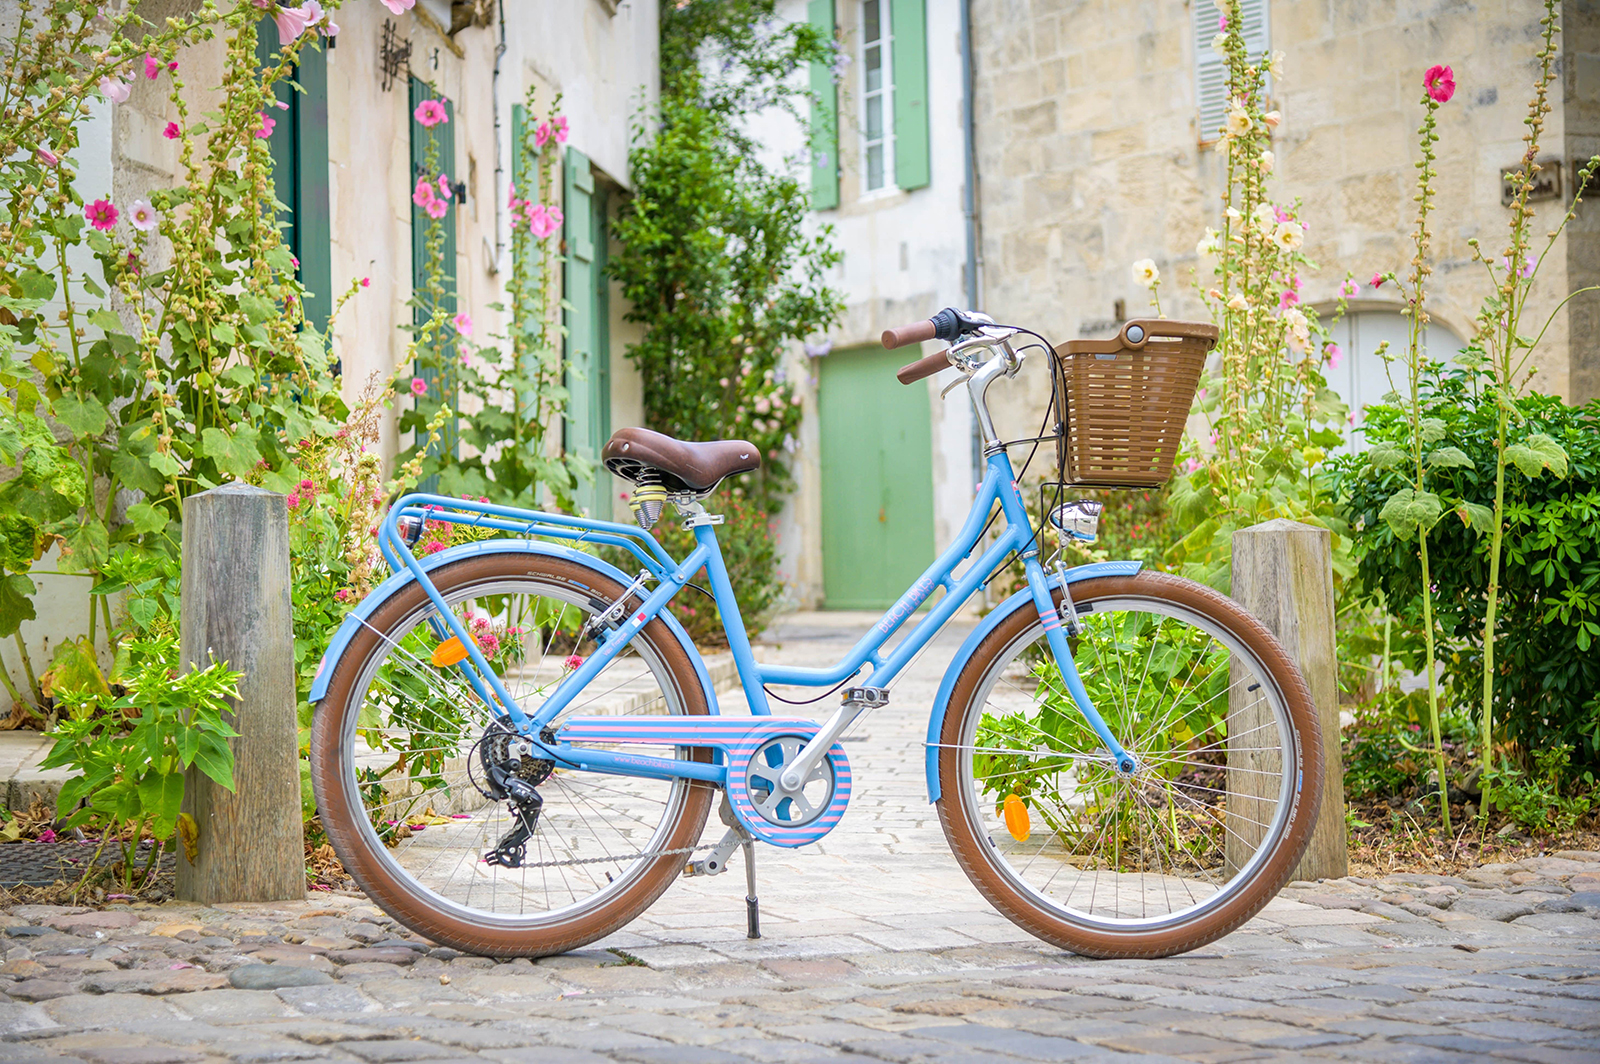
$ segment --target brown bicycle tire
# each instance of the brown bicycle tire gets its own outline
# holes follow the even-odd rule
[[[1287,882],[1310,841],[1322,792],[1324,771],[1318,718],[1307,684],[1276,637],[1235,602],[1204,585],[1170,574],[1143,572],[1130,577],[1099,577],[1071,585],[1075,602],[1127,596],[1173,602],[1204,615],[1237,637],[1259,660],[1283,696],[1296,739],[1294,745],[1302,783],[1293,796],[1289,826],[1269,858],[1231,900],[1189,922],[1161,930],[1114,932],[1082,926],[1044,909],[1011,883],[989,860],[984,825],[970,823],[960,796],[960,744],[967,714],[983,709],[972,704],[981,682],[997,657],[1040,620],[1030,603],[1008,615],[974,650],[953,686],[941,733],[938,775],[942,794],[937,804],[943,830],[960,866],[980,893],[1013,922],[1044,941],[1079,954],[1099,958],[1156,958],[1185,952],[1219,939],[1242,925],[1263,908]]]
[[[412,581],[377,608],[334,663],[327,694],[315,709],[311,737],[311,775],[322,824],[335,851],[360,888],[390,916],[429,940],[464,952],[501,957],[538,957],[566,952],[597,940],[637,918],[679,877],[688,860],[683,854],[658,857],[634,883],[603,904],[544,926],[512,926],[439,910],[373,854],[358,819],[367,816],[346,761],[353,753],[344,742],[347,714],[360,712],[351,691],[383,634],[422,607],[427,593]],[[523,551],[479,555],[444,564],[429,574],[436,588],[447,597],[472,584],[523,578],[559,582],[580,591],[615,601],[626,588],[601,571],[571,560]],[[698,675],[678,640],[658,615],[634,637],[649,644],[665,665],[686,715],[705,715],[710,711]],[[697,845],[711,806],[712,788],[696,781],[690,785],[662,848],[676,849]],[[700,747],[690,751],[693,760],[710,761],[711,751]]]

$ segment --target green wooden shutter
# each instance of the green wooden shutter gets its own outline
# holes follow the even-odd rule
[[[330,244],[327,61],[323,43],[308,41],[302,45],[292,77],[305,91],[299,92],[284,79],[275,84],[276,99],[287,106],[269,112],[276,122],[269,138],[276,197],[282,203],[283,243],[298,260],[297,278],[306,289],[305,320],[319,330],[324,329],[332,308]],[[275,61],[277,32],[271,18],[263,18],[257,25],[257,61],[264,65]]]
[[[595,349],[593,301],[595,262],[592,209],[594,183],[589,161],[583,153],[570,147],[565,151],[563,213],[563,235],[566,247],[564,286],[566,337],[566,383],[569,397],[565,429],[565,449],[597,467],[598,449],[594,440],[595,430],[594,415],[596,382],[593,356]],[[576,493],[580,506],[592,514],[596,512],[596,487],[581,482]]]
[[[407,190],[408,199],[419,177],[424,176],[426,155],[430,131],[415,120],[416,107],[424,100],[442,98],[449,121],[433,128],[439,144],[438,173],[426,173],[428,179],[436,181],[440,172],[455,180],[453,102],[439,95],[425,82],[412,75],[409,83],[410,145],[411,175]],[[456,401],[455,359],[452,355],[455,336],[453,326],[447,325],[429,353],[438,368],[425,367],[420,375],[452,404]],[[440,307],[452,318],[457,310],[455,271],[456,265],[456,205],[452,196],[442,223],[445,231],[442,252],[445,273]],[[426,231],[430,221],[425,210],[412,202],[412,285],[420,300],[426,301]],[[452,418],[445,424],[437,453],[459,454],[459,431],[456,418]],[[419,303],[413,313],[413,324],[419,325],[431,318],[434,308]],[[422,490],[434,490],[434,486],[424,484]]]
[[[810,88],[813,98],[811,105],[812,207],[821,210],[837,208],[839,201],[837,90],[832,69],[828,64],[813,62],[810,66]],[[808,0],[808,19],[810,24],[831,41],[835,38],[834,0]]]
[[[606,274],[608,234],[607,190],[599,186],[592,194],[593,242],[592,335],[591,442],[597,455],[611,435],[611,386],[609,318],[609,280]],[[613,515],[610,479],[604,468],[596,468],[595,503],[590,516],[608,521]]]
[[[928,95],[927,44],[925,0],[890,0],[891,16],[890,20],[893,87],[894,148],[895,182],[900,189],[909,190],[927,186],[931,179]]]

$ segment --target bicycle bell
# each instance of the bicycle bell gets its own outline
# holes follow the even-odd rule
[[[1065,538],[1084,543],[1094,543],[1098,537],[1098,522],[1103,509],[1103,503],[1092,500],[1074,500],[1058,506],[1050,512],[1048,520]]]

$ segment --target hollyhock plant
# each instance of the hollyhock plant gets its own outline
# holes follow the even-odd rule
[[[414,119],[425,128],[430,128],[449,121],[448,113],[442,101],[433,99],[428,99],[419,103],[414,112]]]
[[[278,35],[280,47],[286,47],[303,35],[312,19],[304,6],[292,8],[280,6],[273,15]]]
[[[109,231],[114,228],[119,217],[119,210],[110,200],[102,198],[94,201],[84,208],[86,218],[93,228],[102,231]]]
[[[433,199],[424,206],[424,210],[430,219],[440,219],[444,217],[448,211],[449,207],[449,202],[438,199]]]
[[[101,79],[99,86],[102,93],[111,102],[120,104],[127,101],[131,92],[131,85],[121,80],[107,76]]]
[[[1452,69],[1446,65],[1434,65],[1426,71],[1423,82],[1426,93],[1434,102],[1442,104],[1448,102],[1452,97],[1456,87]]]
[[[421,207],[426,207],[436,198],[433,184],[424,177],[419,177],[414,190],[412,198],[415,205]]]

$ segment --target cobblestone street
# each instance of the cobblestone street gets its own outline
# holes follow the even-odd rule
[[[1450,877],[1416,875],[1294,884],[1244,929],[1195,953],[1159,961],[1091,961],[1060,952],[1021,933],[987,906],[954,864],[924,789],[922,744],[928,704],[965,626],[952,627],[847,742],[856,788],[842,825],[819,845],[795,852],[761,848],[757,856],[764,938],[744,938],[744,875],[737,857],[730,875],[680,881],[635,924],[582,952],[535,962],[466,957],[415,938],[361,898],[327,894],[294,905],[137,905],[104,911],[21,905],[4,918],[0,1061],[166,1064],[203,1060],[591,1062],[1165,1060],[1527,1061],[1536,1064],[1600,1061],[1600,853],[1568,852]],[[767,660],[819,665],[836,657],[867,628],[866,615],[797,614],[768,634]],[[723,693],[723,712],[744,712],[736,690]]]

